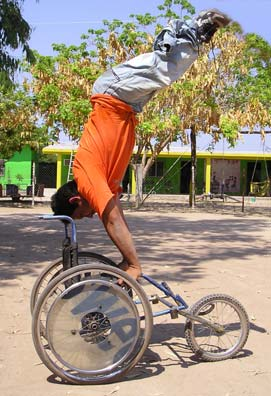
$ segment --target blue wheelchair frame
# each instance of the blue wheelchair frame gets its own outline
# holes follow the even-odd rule
[[[185,301],[180,295],[173,292],[165,281],[158,282],[148,275],[142,273],[142,278],[159,290],[164,293],[164,296],[153,295],[148,299],[154,304],[160,302],[168,308],[163,310],[153,312],[153,317],[164,316],[162,315],[170,314],[171,318],[174,319],[178,317],[178,314],[185,314],[180,312],[188,308],[188,305]],[[72,253],[72,261],[68,267],[73,267],[78,265],[78,251],[77,232],[76,223],[71,217],[63,215],[44,215],[39,218],[46,220],[60,220],[64,223],[65,229],[65,239],[63,243],[64,246],[63,249],[68,249],[68,255]],[[172,298],[176,304],[173,304],[167,301],[166,298]],[[63,266],[65,269],[65,259],[63,256]],[[69,236],[69,225],[71,228],[71,236]]]

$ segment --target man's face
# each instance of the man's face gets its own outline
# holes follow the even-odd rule
[[[79,220],[85,217],[92,217],[95,213],[95,212],[88,202],[80,196],[78,196],[71,198],[70,201],[77,202],[78,206],[77,207],[74,211],[71,217],[76,220]]]

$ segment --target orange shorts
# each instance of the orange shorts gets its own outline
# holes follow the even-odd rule
[[[77,184],[79,194],[88,201],[90,205],[97,213],[101,217],[106,206],[111,198],[122,190],[120,186],[131,157],[135,142],[135,130],[136,120],[134,111],[131,107],[118,99],[108,95],[98,94],[91,97],[91,101],[93,109],[89,119],[85,126],[74,161],[73,168],[73,172],[74,178]]]

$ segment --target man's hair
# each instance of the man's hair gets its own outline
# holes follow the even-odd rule
[[[69,202],[69,199],[79,194],[77,189],[77,185],[75,181],[73,180],[66,183],[60,187],[57,191],[51,198],[51,206],[52,210],[54,213],[54,215],[62,215],[71,216],[78,205],[76,202],[72,203]]]

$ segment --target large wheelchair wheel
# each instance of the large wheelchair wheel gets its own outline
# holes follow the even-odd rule
[[[53,279],[58,275],[63,272],[63,262],[62,258],[58,258],[58,259],[49,264],[39,275],[34,284],[32,290],[30,300],[30,309],[32,314],[36,303],[43,290],[45,289],[49,282]],[[113,266],[117,266],[114,262],[108,258],[99,254],[92,252],[78,252],[78,265],[87,264],[105,264]]]
[[[96,384],[116,381],[123,377],[141,358],[150,341],[153,321],[151,307],[145,292],[137,282],[124,272],[119,269],[100,264],[77,266],[61,273],[55,279],[51,280],[39,298],[34,308],[32,320],[32,334],[35,347],[38,354],[43,363],[57,376],[70,383],[79,384]],[[135,296],[136,302],[132,300],[131,295]]]
[[[237,354],[243,347],[247,340],[249,332],[249,321],[247,313],[239,301],[232,297],[224,294],[213,294],[202,298],[189,309],[189,313],[204,318],[218,326],[217,330],[205,324],[187,319],[185,329],[185,337],[188,344],[192,350],[197,356],[206,361],[219,361],[231,358]]]

